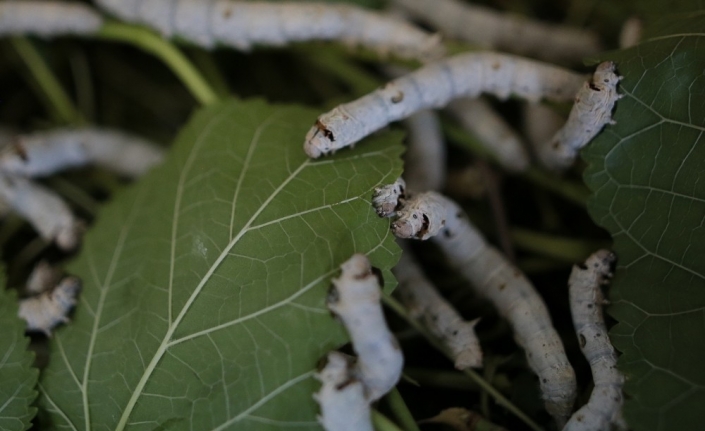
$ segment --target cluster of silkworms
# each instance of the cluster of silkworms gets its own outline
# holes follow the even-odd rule
[[[366,47],[379,53],[421,61],[424,66],[400,76],[371,93],[321,114],[304,139],[304,150],[311,158],[332,154],[397,121],[404,120],[410,132],[405,179],[376,190],[372,201],[379,216],[394,218],[390,229],[402,240],[432,240],[480,295],[486,297],[509,323],[539,381],[546,407],[560,428],[568,430],[601,430],[620,423],[622,377],[614,366],[616,356],[609,343],[601,313],[601,286],[608,277],[613,255],[600,251],[574,270],[570,280],[571,309],[581,346],[592,367],[595,388],[588,404],[573,414],[576,391],[575,375],[545,305],[529,280],[477,231],[456,203],[439,193],[447,179],[445,146],[435,109],[445,109],[488,150],[507,172],[522,172],[532,164],[531,155],[548,170],[569,169],[579,151],[609,123],[619,96],[617,64],[602,62],[590,78],[565,67],[601,50],[596,36],[588,31],[523,19],[455,0],[391,0],[392,13],[375,12],[349,5],[300,2],[249,2],[226,0],[94,0],[99,9],[122,20],[151,27],[165,37],[176,37],[207,49],[219,45],[247,51],[256,45],[280,46],[299,41],[328,40]],[[0,159],[0,202],[28,220],[42,237],[67,250],[77,247],[84,227],[59,196],[31,179],[66,169],[94,163],[134,179],[162,160],[162,151],[145,141],[114,131],[87,129],[44,132],[5,139]],[[322,407],[321,422],[327,430],[370,430],[370,404],[392,388],[401,376],[403,359],[396,341],[387,328],[379,301],[381,290],[366,256],[355,255],[343,265],[328,301],[330,310],[346,325],[357,356],[356,361],[337,352],[329,353],[327,364],[317,375],[323,386],[315,396]],[[404,245],[404,256],[394,272],[399,280],[399,295],[413,317],[419,319],[450,350],[457,368],[481,367],[482,353],[474,330],[477,320],[465,321],[437,291]],[[87,36],[98,33],[104,24],[103,14],[84,4],[32,0],[20,2],[0,2],[0,35]],[[80,282],[72,277],[62,278],[39,265],[27,285],[34,295],[22,301],[19,314],[28,321],[28,329],[49,334],[54,326],[67,320],[67,314],[75,304]],[[529,147],[482,95],[504,100],[511,96],[525,100],[524,111]],[[445,58],[441,36],[457,38],[494,51],[468,52]],[[540,102],[574,103],[567,121]],[[625,44],[639,38],[636,24],[625,30]],[[439,33],[429,33],[403,18],[422,20]]]

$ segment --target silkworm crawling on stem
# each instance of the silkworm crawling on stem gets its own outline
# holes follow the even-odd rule
[[[463,98],[452,101],[445,110],[450,113],[459,123],[462,127],[476,137],[483,146],[496,157],[498,163],[511,172],[521,172],[527,169],[529,165],[529,156],[520,137],[513,129],[492,107],[487,101],[481,98]],[[418,190],[429,190],[424,188]]]
[[[593,139],[602,129],[606,124],[614,124],[611,114],[617,101],[622,97],[617,91],[617,85],[622,78],[615,73],[615,63],[607,61],[600,64],[597,68],[591,80],[584,83],[575,98],[575,102],[565,125],[553,137],[550,144],[550,151],[543,151],[538,154],[543,156],[542,161],[547,167],[558,170],[569,167],[577,156],[579,151]]]
[[[66,277],[54,289],[32,297],[20,300],[18,315],[27,322],[26,330],[30,332],[42,332],[51,337],[51,330],[60,324],[69,322],[68,314],[76,303],[76,297],[82,287],[79,279],[75,277]]]
[[[141,176],[148,170],[162,161],[164,157],[164,150],[140,138],[117,131],[92,128],[86,129],[63,129],[16,136],[0,153],[0,170],[10,174],[31,177],[46,176],[65,169],[95,164],[124,176],[132,178]]]
[[[103,24],[103,17],[85,4],[53,1],[1,1],[0,6],[0,36],[11,35],[32,35],[44,37],[60,36],[70,34],[82,35],[96,33]]]
[[[399,177],[394,183],[380,187],[375,188],[372,200],[373,204],[378,216],[386,218],[396,216],[396,210],[400,204],[400,202],[405,196],[406,188],[406,184],[403,178]]]
[[[458,313],[438,292],[435,287],[425,276],[409,250],[405,248],[400,261],[393,271],[399,283],[396,292],[409,311],[411,316],[421,322],[448,347],[454,360],[454,364],[457,369],[476,368],[482,366],[482,352],[474,328],[479,320],[465,321]]]
[[[42,238],[51,241],[55,241],[59,247],[65,250],[71,250],[79,244],[84,228],[83,223],[74,217],[69,207],[56,195],[51,191],[25,178],[10,176],[0,173],[0,200],[4,201],[10,208],[25,218],[35,228]]]
[[[585,57],[600,52],[598,37],[594,33],[576,28],[540,22],[456,0],[394,0],[393,3],[417,18],[428,23],[446,36],[471,42],[481,46],[533,57],[556,63],[578,63]]]
[[[314,394],[314,398],[320,405],[321,413],[317,418],[326,431],[373,431],[370,405],[365,396],[365,390],[363,384],[355,377],[352,364],[344,354],[335,351],[328,354],[325,367],[314,376],[323,384],[320,391]]]
[[[442,250],[451,264],[469,280],[476,291],[490,300],[500,313],[511,324],[516,342],[525,350],[529,366],[538,376],[547,411],[553,416],[560,429],[564,425],[571,413],[576,394],[575,374],[567,358],[561,341],[553,326],[545,304],[530,282],[521,271],[506,260],[498,250],[488,244],[480,234],[470,223],[461,208],[453,201],[435,192],[425,192],[404,200],[404,206],[397,212],[398,218],[391,226],[396,236],[404,238],[431,238]],[[418,223],[419,219],[427,220],[426,225]]]
[[[358,356],[355,373],[365,388],[366,399],[371,402],[378,399],[394,387],[400,378],[403,364],[403,356],[397,341],[387,327],[380,302],[381,296],[380,280],[374,272],[367,257],[361,254],[356,254],[342,264],[340,277],[333,280],[333,286],[328,298],[328,308],[342,320],[350,336],[353,348]]]
[[[563,429],[565,431],[592,431],[609,430],[612,425],[619,425],[623,400],[622,391],[624,376],[617,370],[617,355],[614,348],[610,342],[604,320],[602,307],[605,302],[601,286],[608,283],[611,276],[611,268],[616,258],[614,254],[607,250],[600,250],[588,258],[584,265],[575,265],[568,281],[570,305],[573,322],[582,352],[590,364],[594,382],[594,388],[587,403],[575,412]]]
[[[490,93],[504,100],[512,94],[531,101],[546,99],[557,101],[571,101],[585,80],[583,76],[566,69],[515,56],[490,52],[473,52],[462,54],[429,64],[411,73],[394,80],[377,90],[359,99],[339,106],[319,117],[305,138],[304,149],[309,157],[316,158],[349,146],[392,122],[406,118],[419,110],[444,107],[452,100],[462,97],[476,97],[482,93]]]
[[[213,0],[96,0],[97,4],[111,13],[127,21],[139,23],[155,28],[167,37],[176,35],[208,49],[218,44],[229,46],[242,50],[248,50],[254,45],[282,46],[294,42],[317,40],[333,40],[367,47],[383,54],[390,54],[424,61],[442,56],[443,50],[439,36],[430,34],[402,20],[350,5],[307,2],[281,2]]]

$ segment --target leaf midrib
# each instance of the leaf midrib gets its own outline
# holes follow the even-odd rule
[[[126,426],[129,418],[143,390],[157,365],[170,346],[172,336],[209,279],[227,256],[232,248],[236,245],[252,224],[262,212],[281,191],[287,185],[305,168],[312,163],[307,159],[284,180],[260,206],[251,217],[236,236],[232,239],[209,269],[184,305],[181,311],[167,331],[157,350],[132,394],[115,429],[117,431],[122,431]],[[220,115],[212,120],[206,130],[208,130],[220,119]],[[185,168],[181,173],[182,177],[186,175],[187,171]],[[207,132],[203,132],[200,137],[207,135]],[[193,147],[192,153],[196,151],[196,146]],[[243,165],[243,169],[247,168]]]

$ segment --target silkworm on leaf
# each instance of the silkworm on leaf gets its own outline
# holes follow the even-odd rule
[[[335,351],[329,353],[324,368],[314,376],[322,383],[321,389],[314,395],[314,399],[319,403],[321,412],[317,419],[326,431],[372,431],[371,410],[369,402],[365,395],[365,389],[363,385],[355,376],[352,362],[344,354]]]
[[[42,332],[51,337],[51,330],[60,324],[69,322],[68,315],[71,310],[76,304],[76,298],[81,288],[81,284],[79,279],[75,277],[65,277],[53,290],[45,292],[36,296],[20,300],[18,315],[27,322],[27,331],[32,332]]]
[[[412,317],[422,322],[450,351],[457,369],[476,368],[482,366],[482,351],[474,329],[479,319],[468,321],[464,320],[458,313],[438,292],[434,285],[426,278],[418,264],[412,256],[408,247],[404,247],[404,251],[400,260],[393,271],[399,283],[396,292]]]
[[[527,169],[529,165],[529,157],[522,140],[509,124],[499,115],[487,101],[481,98],[462,98],[453,101],[446,107],[446,111],[450,113],[464,129],[476,137],[486,150],[493,154],[501,166],[510,172],[521,172]]]
[[[404,21],[351,5],[308,2],[280,2],[215,0],[96,0],[99,6],[124,20],[147,25],[158,30],[166,37],[177,36],[206,48],[210,48],[218,44],[248,51],[253,45],[281,46],[295,42],[318,40],[338,41],[348,44],[361,45],[383,54],[389,54],[425,61],[442,56],[443,50],[439,36],[430,34]]]
[[[451,265],[470,281],[473,288],[492,302],[501,316],[508,320],[513,330],[515,340],[525,351],[530,368],[538,375],[542,394],[547,409],[561,429],[570,416],[576,395],[576,385],[575,374],[566,356],[561,340],[552,324],[546,305],[524,274],[503,257],[500,252],[488,244],[480,234],[470,223],[461,208],[453,201],[435,192],[425,192],[404,200],[404,207],[397,212],[399,218],[392,225],[392,231],[398,236],[406,238],[430,238],[441,248]],[[429,230],[415,221],[422,216],[428,219],[428,226],[437,227]]]
[[[588,258],[584,265],[575,265],[568,281],[570,306],[574,326],[582,352],[590,364],[594,382],[594,387],[587,403],[573,414],[563,431],[592,431],[609,430],[614,425],[620,424],[623,399],[622,392],[624,377],[617,368],[617,354],[609,339],[604,320],[602,308],[605,302],[601,286],[608,283],[611,276],[611,267],[616,259],[614,254],[607,250],[600,250]]]
[[[49,241],[55,241],[58,246],[65,250],[72,250],[79,244],[85,225],[75,217],[65,202],[50,190],[25,178],[10,176],[0,173],[0,199],[17,213],[26,219],[37,231],[41,237]]]
[[[371,402],[377,400],[394,387],[400,378],[403,364],[403,356],[397,341],[388,329],[382,310],[380,281],[373,271],[369,261],[365,255],[356,254],[342,264],[340,277],[333,280],[333,285],[328,300],[328,308],[341,319],[349,334],[353,348],[358,357],[355,372],[365,388],[366,399]]]
[[[485,47],[532,57],[555,63],[578,63],[585,57],[598,53],[600,49],[598,38],[594,33],[576,28],[535,21],[531,19],[497,11],[486,7],[455,0],[393,0],[393,4],[397,5],[414,17],[426,22],[446,36],[463,40]]]
[[[617,101],[622,97],[617,91],[617,85],[622,78],[615,73],[615,63],[607,61],[600,64],[597,68],[591,80],[584,83],[575,98],[575,102],[566,123],[553,137],[550,144],[550,150],[539,153],[544,155],[543,162],[547,167],[558,170],[569,167],[574,161],[580,150],[592,140],[602,129],[606,124],[614,124],[611,114]]]
[[[394,183],[380,187],[375,188],[372,200],[373,204],[378,216],[386,218],[395,216],[397,207],[400,205],[400,201],[405,198],[406,184],[404,179],[400,177]]]
[[[510,55],[488,52],[472,52],[458,55],[429,64],[409,74],[394,80],[377,90],[359,99],[339,106],[319,117],[305,138],[304,149],[309,157],[316,158],[349,146],[392,122],[406,118],[420,110],[444,107],[452,100],[462,97],[476,97],[482,93],[488,93],[503,99],[513,95],[532,101],[544,99],[555,101],[567,101],[573,98],[584,81],[584,76],[563,68]]]
[[[93,164],[103,167],[116,173],[131,178],[139,177],[164,159],[164,151],[155,145],[135,136],[112,130],[89,128],[85,129],[62,129],[17,136],[12,141],[12,145],[6,146],[0,153],[0,170],[10,174],[31,177],[46,176],[62,170]]]
[[[0,6],[0,36],[11,35],[33,35],[43,37],[59,36],[72,34],[81,35],[96,33],[104,23],[101,16],[91,8],[81,3],[52,1],[1,1]]]

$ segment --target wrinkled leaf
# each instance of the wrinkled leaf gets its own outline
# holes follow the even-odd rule
[[[701,430],[705,419],[705,308],[705,96],[705,13],[696,14],[684,14],[664,22],[648,32],[653,37],[634,48],[611,54],[606,57],[617,62],[619,73],[624,76],[619,89],[625,96],[617,104],[614,126],[608,126],[582,155],[590,164],[585,180],[595,193],[589,204],[592,217],[612,233],[619,263],[611,289],[609,313],[619,321],[611,332],[611,338],[622,353],[618,366],[627,376],[625,414],[629,425],[636,430]]]
[[[38,376],[38,370],[32,368],[34,355],[26,349],[30,340],[24,335],[26,323],[17,316],[18,310],[18,299],[14,291],[5,289],[4,273],[0,285],[0,327],[2,331],[0,338],[0,430],[12,431],[29,429],[31,420],[36,415],[36,408],[32,406],[33,402],[37,395],[35,388]]]
[[[260,101],[232,102],[205,109],[195,116],[177,140],[168,161],[106,207],[86,238],[81,255],[68,271],[83,277],[84,288],[73,324],[58,332],[52,344],[52,360],[42,379],[42,406],[49,411],[55,428],[84,430],[227,429],[318,429],[313,393],[320,386],[311,376],[319,358],[345,341],[344,331],[327,310],[323,301],[338,266],[354,252],[368,253],[374,265],[384,270],[389,288],[393,279],[389,270],[396,261],[398,249],[389,232],[387,221],[377,218],[370,205],[372,189],[380,183],[393,181],[401,172],[399,135],[385,134],[331,158],[314,161],[307,159],[302,150],[303,138],[319,111],[290,106],[272,106]]]

